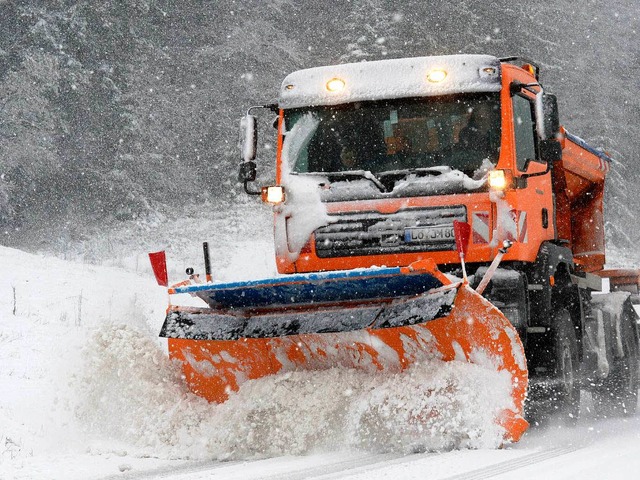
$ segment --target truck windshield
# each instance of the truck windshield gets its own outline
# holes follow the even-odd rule
[[[488,161],[495,165],[498,159],[500,144],[500,114],[499,93],[485,94],[469,94],[353,103],[344,105],[285,110],[287,143],[296,147],[287,152],[287,160],[293,173],[364,171],[380,176],[428,170],[435,167],[447,167],[463,172],[470,177],[477,177],[480,171],[486,171]]]

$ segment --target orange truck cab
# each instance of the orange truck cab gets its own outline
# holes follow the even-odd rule
[[[543,90],[536,63],[514,57],[502,59],[486,55],[456,55],[397,59],[319,67],[294,72],[283,80],[277,105],[265,105],[278,113],[278,142],[275,185],[261,189],[264,200],[274,205],[276,261],[280,274],[388,266],[405,266],[422,259],[433,259],[442,271],[461,276],[461,261],[455,246],[453,221],[467,222],[472,228],[466,258],[472,285],[477,283],[506,240],[511,245],[485,294],[513,322],[525,345],[532,387],[529,395],[542,405],[552,392],[561,397],[569,418],[576,417],[581,387],[590,386],[604,406],[613,381],[609,377],[617,358],[635,357],[624,393],[628,397],[638,385],[636,318],[626,305],[616,317],[591,299],[593,293],[601,290],[605,264],[603,201],[604,182],[611,158],[560,127],[556,98]],[[256,120],[249,112],[243,119],[244,141],[240,178],[250,194],[249,182],[255,180]],[[621,330],[630,331],[634,340],[622,347],[612,340]],[[607,344],[597,333],[603,330],[611,334]]]

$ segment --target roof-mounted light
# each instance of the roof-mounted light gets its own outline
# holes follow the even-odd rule
[[[337,93],[342,91],[345,87],[345,81],[339,78],[333,78],[327,82],[325,86],[328,91],[333,93]]]
[[[447,72],[445,70],[441,69],[434,69],[427,74],[427,80],[430,82],[435,83],[439,83],[443,81],[444,81],[447,76]]]

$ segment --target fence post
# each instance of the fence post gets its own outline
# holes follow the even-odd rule
[[[81,289],[78,299],[78,315],[76,325],[80,327],[82,320],[82,304],[83,296],[83,292]]]

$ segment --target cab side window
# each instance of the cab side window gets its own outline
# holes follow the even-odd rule
[[[513,98],[513,108],[516,149],[516,162],[518,170],[525,171],[529,160],[536,161],[535,124],[533,103],[524,97],[516,94]]]

